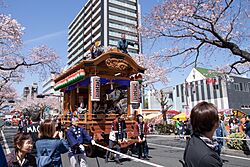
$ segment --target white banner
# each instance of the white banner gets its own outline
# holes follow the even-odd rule
[[[130,84],[130,103],[140,103],[140,86],[138,81],[131,81]]]
[[[100,77],[96,76],[92,76],[90,81],[91,83],[90,82],[91,86],[91,101],[100,101]]]

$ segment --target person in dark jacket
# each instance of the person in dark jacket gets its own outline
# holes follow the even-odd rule
[[[2,147],[0,144],[0,167],[7,167],[7,163],[6,158]]]
[[[126,37],[124,33],[121,34],[121,39],[119,40],[117,44],[117,48],[123,53],[128,54],[127,48],[128,50],[128,45],[134,46],[135,44],[136,43],[129,42],[126,38]]]
[[[50,159],[46,163],[47,166],[60,167],[62,167],[61,154],[68,152],[68,145],[67,141],[63,139],[63,133],[61,130],[60,132],[56,131],[57,125],[56,127],[56,122],[57,121],[48,119],[41,123],[39,134],[39,141],[38,139],[36,143],[37,155],[37,163],[39,167],[45,165],[44,160],[45,159]]]
[[[139,141],[136,146],[137,146],[138,156],[139,159],[143,158],[142,157],[142,149],[144,154],[144,159],[149,160],[148,155],[147,145],[147,141],[146,139],[149,132],[149,129],[147,123],[143,121],[143,116],[139,114],[138,116],[137,114],[137,121],[135,125],[134,132],[135,136],[137,136]]]
[[[79,119],[77,117],[73,117],[72,120],[72,124],[71,128],[67,131],[67,139],[69,143],[70,147],[69,154],[70,162],[73,167],[78,166],[86,166],[87,162],[86,163],[86,158],[85,149],[83,145],[86,141],[89,142],[91,142],[92,145],[95,145],[95,142],[86,131],[86,130],[81,127],[78,126]]]
[[[16,134],[14,138],[14,151],[13,151],[9,154],[8,154],[6,158],[7,158],[8,167],[36,167],[36,161],[35,156],[31,155],[30,153],[32,149],[33,145],[32,139],[30,135],[31,134],[25,133],[20,132]]]
[[[184,156],[185,165],[188,167],[219,167],[223,166],[222,160],[221,159],[219,155],[216,151],[216,148],[218,144],[217,142],[213,140],[213,135],[219,124],[219,120],[217,108],[211,103],[203,102],[201,102],[196,105],[191,111],[191,116],[190,116],[192,128],[193,128],[193,133],[190,140],[188,141],[185,149]]]
[[[222,137],[226,137],[228,136],[227,131],[224,124],[224,116],[222,116],[224,115],[220,116],[219,125],[220,126],[216,129],[215,134],[216,137],[220,137],[215,139],[217,140],[218,143],[218,146],[217,153],[220,155],[224,145],[225,145],[225,139],[221,138]]]
[[[250,139],[250,117],[249,114],[246,118],[246,120],[244,128],[246,134],[246,138],[249,139]],[[248,139],[246,142],[248,149],[249,152],[248,153],[249,155],[250,149],[250,142]]]
[[[35,144],[38,139],[38,136],[40,124],[40,113],[38,112],[33,112],[31,116],[32,124],[26,125],[28,126],[24,126],[21,131],[21,132],[25,133],[29,133],[31,135],[33,143],[33,148],[31,152],[31,154],[35,156],[36,154],[36,146]]]

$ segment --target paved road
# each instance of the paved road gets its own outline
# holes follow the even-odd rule
[[[14,135],[15,135],[17,131],[17,127],[7,126],[9,127],[6,127],[2,130],[1,129],[0,138],[0,142],[2,146],[4,148],[5,154],[7,151],[7,153],[13,150],[14,149],[13,145]],[[5,143],[3,139],[7,140],[6,141]],[[2,136],[2,132],[3,132],[4,136]]]
[[[153,136],[148,139],[150,155],[151,157],[149,161],[150,162],[163,166],[170,167],[181,167],[183,166],[179,163],[179,159],[182,159],[183,154],[184,150],[185,142],[183,141],[176,140],[172,138],[166,138],[158,136]],[[227,160],[229,161],[224,164],[224,167],[236,167],[234,166],[243,167],[248,167],[250,162],[250,158],[248,157],[239,157],[243,155],[241,155],[233,157],[230,157],[230,155],[223,155],[222,158]],[[87,158],[88,165],[91,167],[112,167],[118,166],[114,163],[116,162],[110,161],[109,163],[105,163],[104,158],[104,154],[98,154],[100,155],[98,157],[94,158]],[[5,128],[3,131],[5,137],[9,148],[11,150],[13,150],[13,137],[17,130],[17,128]],[[145,167],[150,166],[139,162],[134,161],[124,158],[122,159],[123,165],[123,166],[134,167]],[[3,137],[0,132],[0,142],[5,149],[6,152],[6,147],[4,146]],[[64,155],[63,158],[64,161],[67,161],[66,155]],[[101,153],[101,151],[98,151],[98,153]],[[132,155],[135,156],[136,158],[136,155]],[[64,165],[67,166],[69,165]]]

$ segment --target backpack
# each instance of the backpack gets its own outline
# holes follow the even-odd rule
[[[37,157],[37,166],[40,167],[51,167],[55,166],[53,165],[53,161],[51,157],[54,151],[51,151],[49,155],[48,152],[46,148],[45,147],[41,155],[42,156]]]

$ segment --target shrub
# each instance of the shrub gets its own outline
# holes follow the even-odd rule
[[[238,140],[241,139],[246,139],[246,134],[242,132],[238,132],[240,133],[233,133],[229,135],[229,138],[240,138],[238,139],[229,139],[228,143],[227,141],[227,146],[230,148],[240,150],[245,150],[246,148],[246,144],[244,140]]]
[[[171,124],[156,124],[155,126],[155,130],[158,131],[159,134],[170,134],[174,132],[175,128],[175,126]]]

